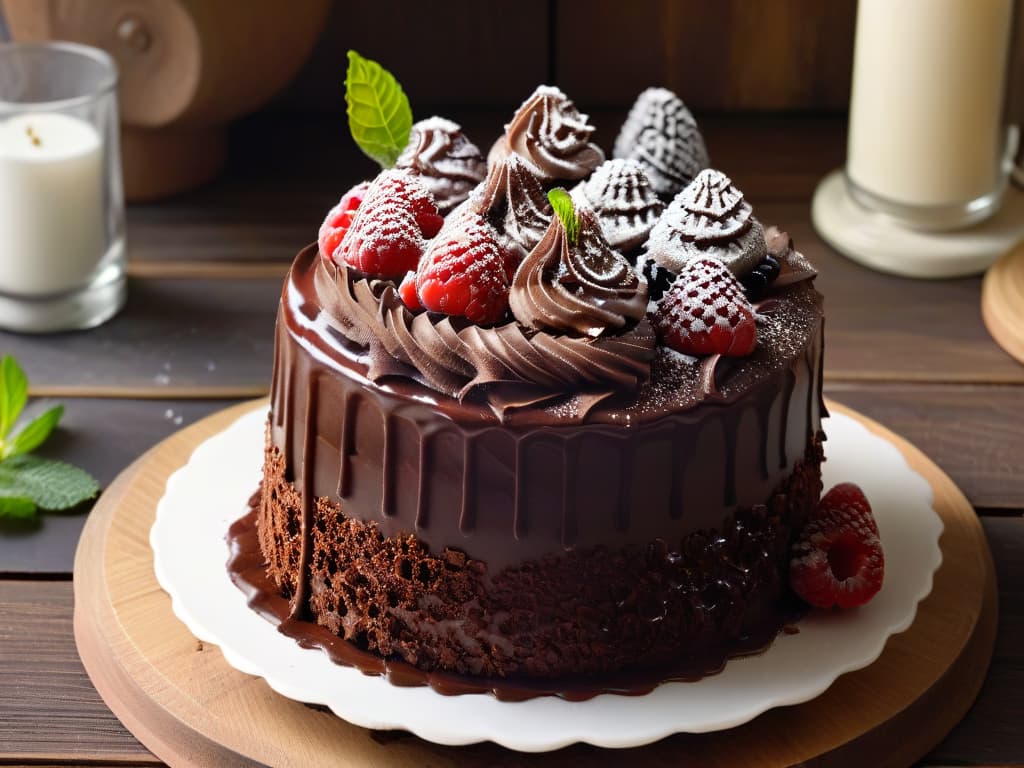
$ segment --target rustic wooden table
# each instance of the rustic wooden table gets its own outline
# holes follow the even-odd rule
[[[139,454],[180,427],[238,400],[266,393],[270,373],[273,322],[281,281],[292,255],[314,236],[324,212],[350,184],[373,170],[354,150],[338,117],[308,120],[264,115],[235,127],[229,171],[211,186],[170,202],[128,209],[130,279],[128,307],[110,323],[91,332],[32,337],[0,333],[0,353],[16,354],[28,372],[34,396],[59,398],[68,407],[65,421],[43,452],[87,467],[105,485]],[[923,765],[1002,765],[1024,761],[1024,455],[1024,369],[988,339],[979,311],[980,279],[918,282],[875,274],[838,256],[815,236],[809,221],[809,200],[817,179],[842,163],[844,120],[806,117],[704,120],[712,157],[743,188],[761,219],[784,226],[820,269],[819,286],[827,298],[826,393],[890,427],[919,446],[954,479],[981,515],[998,570],[1000,606],[998,642],[985,686],[967,718],[924,760]],[[79,764],[150,765],[158,762],[113,716],[93,688],[80,663],[72,635],[72,560],[87,509],[71,514],[48,514],[26,525],[0,524],[0,764]],[[460,117],[481,146],[496,133],[505,115],[480,113]],[[616,126],[621,116],[597,114],[594,123]],[[510,764],[528,764],[528,758],[509,755]],[[607,130],[597,138],[607,147],[613,135]]]

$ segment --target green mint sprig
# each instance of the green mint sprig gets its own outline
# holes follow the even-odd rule
[[[47,439],[63,415],[63,405],[53,406],[37,416],[12,435],[13,430],[27,402],[28,380],[23,370],[11,355],[0,359],[0,517],[28,518],[36,514],[37,509],[54,510],[69,509],[96,495],[100,487],[95,479],[85,471],[62,462],[38,457],[30,454]]]
[[[560,220],[566,232],[569,243],[575,245],[577,241],[580,227],[579,218],[576,212],[572,198],[565,189],[559,187],[548,191],[548,199],[555,213]]]
[[[412,124],[412,113],[408,98],[393,75],[376,62],[365,58],[353,50],[349,50],[346,80],[346,100],[350,131],[356,143],[365,154],[385,168],[392,168],[408,142]]]

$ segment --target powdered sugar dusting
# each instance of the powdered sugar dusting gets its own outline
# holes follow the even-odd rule
[[[589,124],[587,115],[579,112],[572,101],[558,87],[541,85],[523,104],[506,127],[505,144],[508,151],[520,154],[535,165],[546,180],[583,178],[604,160],[603,151],[589,140],[595,129]],[[499,159],[493,150],[489,159]]]
[[[742,275],[754,268],[767,252],[763,228],[753,215],[751,207],[726,174],[713,169],[705,169],[675,197],[652,230],[646,248],[648,256],[665,269],[678,273],[692,260],[710,257],[722,261],[735,275]]]
[[[642,164],[656,192],[665,197],[673,196],[695,177],[698,172],[710,164],[709,158],[703,137],[691,112],[675,94],[665,88],[650,88],[641,93],[634,104],[615,142],[613,157],[634,159]]]
[[[612,247],[624,251],[632,250],[644,242],[664,209],[664,205],[658,198],[640,164],[634,160],[624,159],[614,159],[605,162],[587,179],[576,186],[572,192],[574,199],[589,206],[597,213],[604,236]]]

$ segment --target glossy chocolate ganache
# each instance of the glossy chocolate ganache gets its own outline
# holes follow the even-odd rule
[[[490,154],[486,178],[462,200],[465,163],[449,174],[445,153],[466,145],[454,125],[431,122],[415,141],[433,186],[444,189],[449,175],[462,185],[438,231],[424,206],[417,166],[382,173],[336,239],[330,213],[319,243],[300,251],[285,283],[279,311],[263,480],[251,514],[233,526],[231,572],[254,606],[303,644],[323,648],[335,660],[404,684],[428,684],[443,692],[490,691],[506,699],[551,693],[580,699],[604,691],[642,693],[665,679],[694,679],[717,670],[731,656],[763,649],[793,615],[788,573],[791,543],[820,495],[823,315],[812,268],[781,231],[763,227],[728,176],[705,169],[663,210],[639,162],[604,161],[586,119],[558,89],[540,88],[519,110]],[[401,233],[401,248],[374,252],[365,244],[390,231]],[[573,196],[550,187],[583,179]],[[410,247],[421,255],[396,267]]]
[[[286,283],[279,315],[265,475],[259,511],[259,540],[269,575],[288,603],[286,630],[309,643],[323,628],[361,652],[403,664],[376,668],[357,653],[347,660],[368,671],[403,670],[398,676],[452,690],[451,674],[494,679],[475,683],[512,697],[548,692],[590,695],[602,690],[635,690],[656,679],[696,677],[719,668],[727,656],[765,645],[785,621],[789,540],[819,496],[822,324],[820,296],[811,286],[812,271],[781,234],[769,238],[784,267],[774,289],[758,308],[760,346],[751,357],[733,360],[695,359],[658,346],[634,388],[595,398],[583,390],[517,398],[522,382],[500,382],[458,398],[438,392],[410,363],[378,361],[387,348],[349,340],[326,308],[340,291],[373,297],[372,282],[346,271],[336,275],[311,246],[299,255]],[[502,330],[475,328],[483,346]],[[269,597],[257,588],[255,603]]]

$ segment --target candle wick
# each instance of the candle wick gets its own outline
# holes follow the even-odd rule
[[[26,127],[26,132],[32,144],[37,147],[41,146],[42,142],[40,137],[36,134],[34,129],[31,125]]]

